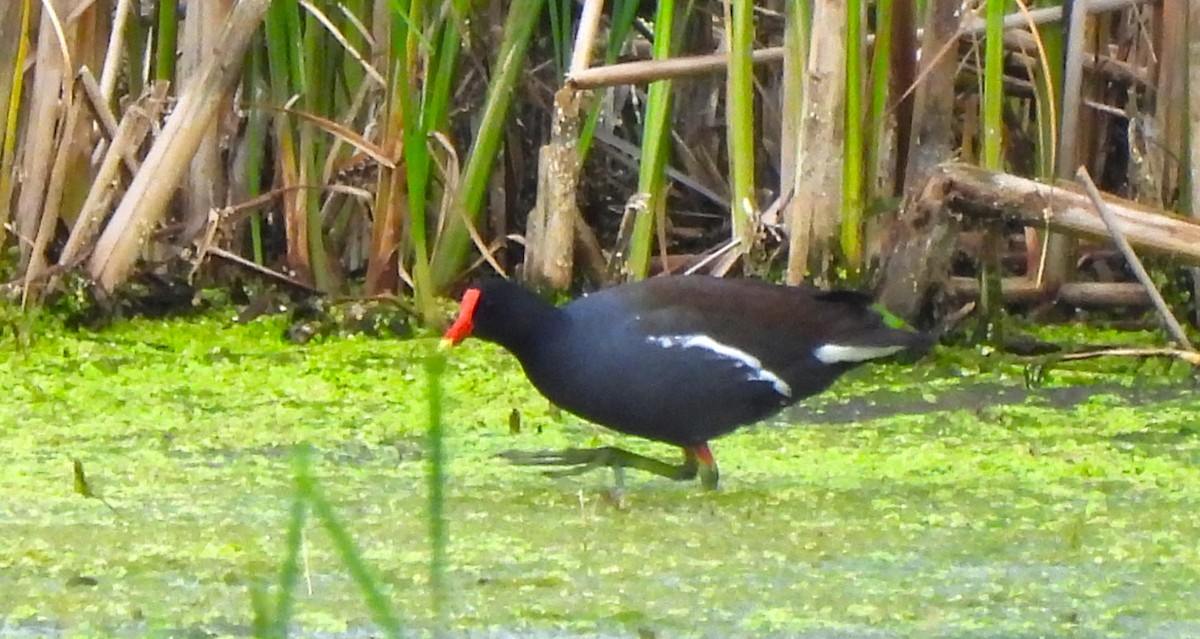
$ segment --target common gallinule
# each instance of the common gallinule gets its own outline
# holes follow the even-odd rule
[[[838,376],[864,362],[906,351],[925,352],[933,343],[929,336],[903,328],[872,307],[869,297],[848,291],[824,291],[808,286],[780,286],[755,280],[670,275],[617,286],[579,298],[558,308],[513,282],[496,279],[473,285],[462,296],[460,313],[443,338],[442,347],[457,344],[470,335],[501,345],[517,357],[531,383],[554,404],[581,417],[618,431],[683,447],[684,464],[677,466],[615,448],[581,449],[517,457],[524,463],[577,466],[580,472],[594,466],[633,467],[676,479],[692,479],[699,473],[705,487],[716,488],[719,471],[707,443],[744,425],[759,421],[804,398],[825,390]]]

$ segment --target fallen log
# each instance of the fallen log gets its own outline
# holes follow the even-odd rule
[[[1101,217],[1086,194],[1069,185],[1050,185],[1007,174],[994,172],[963,164],[948,164],[934,179],[945,180],[944,205],[950,211],[959,215],[965,221],[1013,221],[1082,238],[1111,240],[1111,235]],[[1200,265],[1200,224],[1196,221],[1106,194],[1104,200],[1116,219],[1117,225],[1132,245],[1139,249],[1180,259],[1191,264]]]
[[[1134,282],[1065,282],[1059,289],[1054,299],[1067,305],[1083,308],[1106,308],[1116,306],[1151,306],[1150,296],[1141,284]],[[1001,293],[1004,301],[1010,303],[1033,303],[1046,299],[1046,289],[1027,277],[1020,276],[1001,279]],[[980,287],[978,279],[969,277],[950,277],[947,283],[946,291],[951,297],[978,298]]]
[[[950,259],[959,230],[1011,222],[1082,238],[1111,241],[1110,231],[1086,194],[1069,184],[1049,184],[957,163],[941,165],[917,195],[906,202],[890,242],[892,249],[882,269],[882,284],[876,291],[877,300],[894,313],[912,322],[927,309],[931,294],[948,284]],[[1200,266],[1200,222],[1105,194],[1104,199],[1127,240],[1139,250]],[[1037,287],[1044,299],[1053,299],[1059,291]],[[1017,296],[1032,295],[1027,289]]]

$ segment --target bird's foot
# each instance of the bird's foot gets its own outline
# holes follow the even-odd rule
[[[617,459],[619,449],[604,447],[589,449],[567,449],[556,451],[518,451],[512,450],[503,452],[498,455],[516,465],[541,466],[560,466],[565,468],[544,471],[545,475],[556,477],[578,475],[599,468],[607,467],[616,468],[622,466]]]
[[[705,486],[711,488],[715,487],[715,478],[710,486],[707,476],[701,472],[703,463],[698,463],[695,454],[687,453],[683,465],[671,464],[616,447],[599,447],[583,449],[578,448],[555,451],[507,451],[499,454],[513,464],[537,466],[561,466],[566,468],[543,471],[546,475],[555,477],[577,475],[602,467],[612,468],[619,482],[623,477],[623,469],[630,468],[640,470],[678,481],[692,480],[700,473]]]

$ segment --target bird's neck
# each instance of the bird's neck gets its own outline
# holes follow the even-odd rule
[[[543,352],[565,333],[569,320],[564,312],[531,292],[521,289],[508,298],[508,307],[503,314],[502,325],[494,327],[491,334],[483,337],[507,349],[523,362]]]

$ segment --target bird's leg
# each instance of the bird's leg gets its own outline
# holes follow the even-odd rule
[[[673,478],[680,481],[685,481],[693,479],[697,476],[698,470],[698,465],[695,453],[689,447],[683,447],[684,461],[678,468],[676,474]]]
[[[717,489],[719,480],[719,470],[711,451],[706,442],[698,445],[685,448],[685,453],[688,457],[685,466],[690,462],[693,466],[693,476],[698,472],[703,486],[708,489],[713,490]]]
[[[683,465],[675,465],[615,447],[600,447],[584,449],[569,449],[558,451],[541,451],[537,452],[507,451],[499,455],[514,464],[540,466],[561,466],[568,467],[557,470],[545,471],[548,476],[564,476],[580,474],[597,468],[608,467],[619,473],[626,468],[636,469],[679,481],[694,479],[700,467],[704,462],[704,457],[699,457],[699,464],[695,452],[685,448],[685,459]]]

